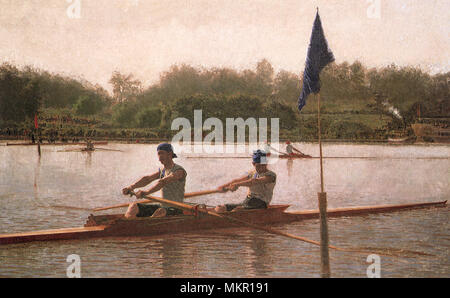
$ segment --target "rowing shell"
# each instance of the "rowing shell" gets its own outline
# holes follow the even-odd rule
[[[112,149],[104,148],[77,148],[73,149],[60,150],[57,152],[86,152],[103,151],[109,151],[120,152],[124,152],[121,150]]]
[[[59,142],[57,143],[40,143],[41,146],[46,145],[85,145],[88,143],[80,142],[71,143],[67,142]],[[32,142],[28,142],[26,143],[7,143],[6,146],[28,146],[35,145],[39,144],[37,142],[33,143]],[[108,143],[108,141],[100,141],[96,142],[93,142],[94,145],[107,145]]]
[[[84,227],[48,230],[0,235],[0,244],[8,244],[37,241],[41,241],[96,238],[124,236],[147,236],[183,233],[201,230],[226,228],[230,228],[230,222],[222,218],[212,217],[200,213],[196,215],[188,214],[158,218],[141,218],[130,220],[124,218],[123,214],[107,215],[90,215]],[[272,205],[265,209],[243,210],[224,213],[228,216],[254,224],[261,225],[281,224],[310,219],[317,219],[320,215],[319,210],[309,210],[294,212],[285,212],[289,205]],[[447,201],[439,202],[392,205],[354,207],[331,209],[327,211],[328,217],[354,216],[414,209],[446,206]]]
[[[291,153],[293,154],[285,155],[279,155],[276,157],[281,158],[291,159],[308,158],[312,158],[312,156],[308,155],[303,155],[295,153]]]

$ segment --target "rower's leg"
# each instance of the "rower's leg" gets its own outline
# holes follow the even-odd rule
[[[133,204],[129,205],[128,209],[125,214],[125,218],[130,219],[135,219],[137,214],[138,214],[139,210],[137,203],[131,203]]]
[[[151,217],[165,217],[167,213],[166,209],[164,208],[158,208],[153,214]]]
[[[222,213],[227,211],[226,206],[222,205],[218,205],[220,206],[216,206],[214,210],[214,211],[218,213]]]
[[[231,212],[235,212],[240,210],[245,209],[244,206],[238,206],[231,211]]]

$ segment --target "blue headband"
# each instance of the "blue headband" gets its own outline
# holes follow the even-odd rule
[[[267,157],[266,159],[267,154],[263,151],[258,149],[258,150],[253,152],[253,154],[252,158],[254,163],[258,163],[267,164]]]
[[[158,145],[157,150],[157,151],[161,151],[162,150],[167,152],[171,152],[173,154],[172,158],[176,158],[178,156],[173,152],[173,148],[171,144],[167,143],[162,143]]]

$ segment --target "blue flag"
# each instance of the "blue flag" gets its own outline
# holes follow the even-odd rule
[[[321,71],[326,65],[335,60],[333,54],[329,48],[323,30],[319,14],[317,12],[313,27],[308,50],[303,78],[303,86],[301,94],[298,101],[298,109],[301,110],[306,103],[306,99],[310,93],[318,93],[320,90],[320,80],[319,76]]]

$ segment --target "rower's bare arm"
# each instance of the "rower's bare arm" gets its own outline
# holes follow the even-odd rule
[[[223,191],[227,191],[233,183],[234,184],[239,183],[247,180],[248,178],[248,176],[244,176],[239,178],[238,178],[231,181],[218,187],[218,190]]]
[[[145,196],[158,191],[164,187],[164,186],[173,182],[181,179],[185,177],[186,173],[182,170],[178,170],[173,173],[172,173],[161,179],[159,179],[157,183],[149,189],[145,191],[141,191],[136,194],[138,198]]]
[[[247,180],[237,183],[234,184],[235,187],[239,187],[244,186],[248,187],[253,185],[262,184],[274,183],[276,178],[272,176],[263,176],[265,177],[247,179]]]
[[[154,172],[156,173],[146,176],[143,177],[135,183],[127,187],[122,190],[123,194],[128,194],[129,192],[134,190],[134,189],[143,187],[158,179],[159,177],[159,172]]]
[[[163,186],[179,180],[184,178],[186,176],[186,172],[180,169],[176,171],[161,179],[157,182],[163,184]]]

